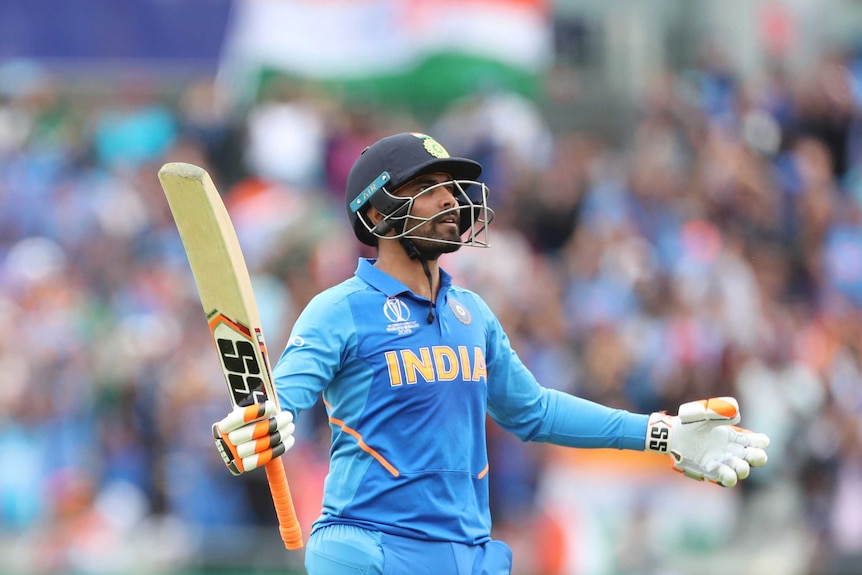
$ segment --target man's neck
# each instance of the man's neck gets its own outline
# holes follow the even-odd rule
[[[390,243],[382,241],[378,249],[378,257],[374,266],[401,282],[417,295],[425,297],[434,302],[439,288],[439,269],[437,259],[427,261],[432,281],[430,286],[420,259],[410,259],[402,246],[394,242]]]

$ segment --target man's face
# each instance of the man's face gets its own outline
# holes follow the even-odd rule
[[[458,205],[454,193],[458,193],[453,184],[441,185],[452,180],[450,175],[442,173],[435,173],[420,176],[397,189],[393,195],[406,198],[411,197],[415,199],[404,229],[411,230],[410,235],[413,242],[422,255],[429,259],[436,259],[440,254],[454,252],[460,248],[461,235],[459,230],[460,211],[456,209]]]

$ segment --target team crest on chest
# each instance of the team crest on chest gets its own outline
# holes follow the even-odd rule
[[[388,297],[383,307],[383,314],[390,322],[387,326],[387,332],[394,333],[401,335],[408,335],[415,329],[419,327],[418,322],[410,319],[411,316],[409,307],[403,301],[396,297]]]
[[[449,297],[448,300],[448,304],[454,315],[462,324],[468,325],[472,322],[472,318],[468,309],[462,304],[453,298]]]

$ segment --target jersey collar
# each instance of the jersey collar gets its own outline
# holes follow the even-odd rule
[[[393,297],[405,293],[412,293],[405,285],[388,274],[375,267],[376,258],[359,258],[359,260],[355,275],[388,297]],[[440,290],[438,294],[438,298],[445,293],[451,285],[451,275],[440,267]]]

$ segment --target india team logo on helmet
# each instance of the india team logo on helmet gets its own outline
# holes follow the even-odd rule
[[[440,159],[449,158],[450,156],[446,149],[432,137],[425,134],[417,133],[413,133],[413,135],[422,140],[424,148],[433,156]]]

